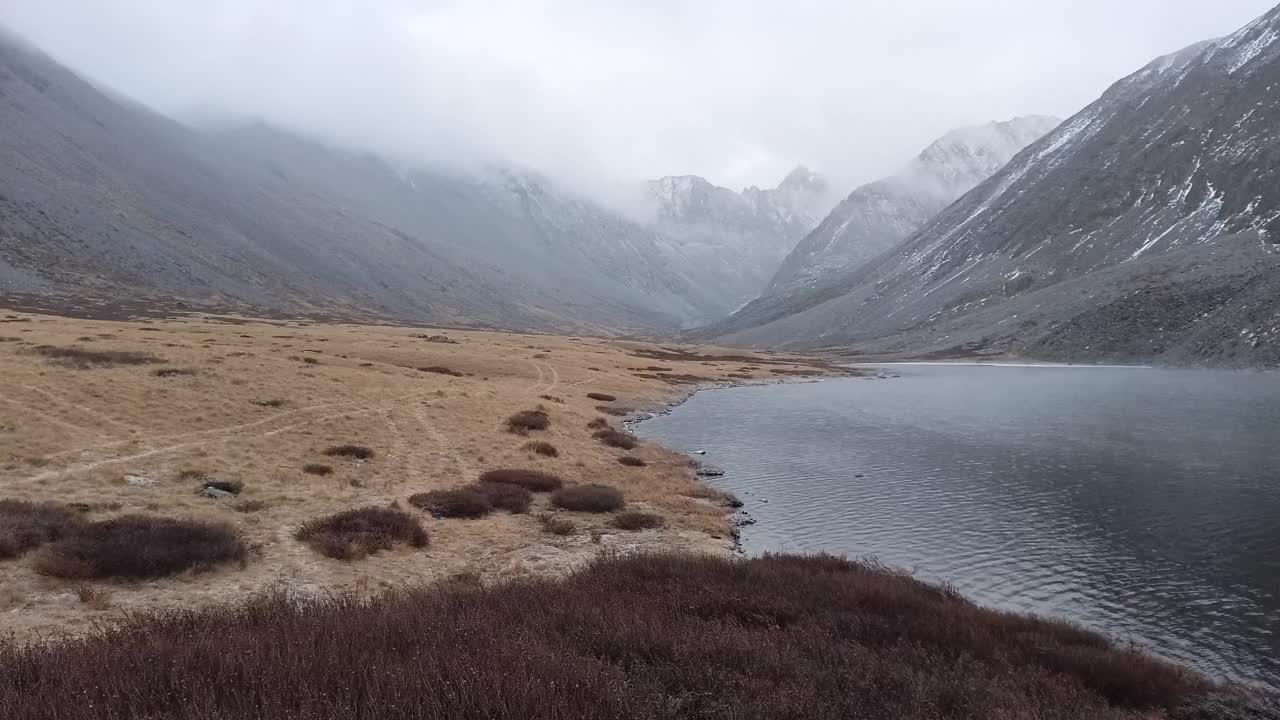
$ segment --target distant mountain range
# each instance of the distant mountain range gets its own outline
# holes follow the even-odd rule
[[[776,294],[821,281],[832,273],[851,271],[904,240],[940,211],[1003,167],[1018,152],[1056,127],[1061,119],[1039,116],[1032,116],[952,131],[933,143],[897,174],[857,188],[790,251],[772,279],[765,294]]]
[[[530,174],[497,171],[478,176],[396,167],[370,155],[335,149],[260,124],[219,133],[188,128],[95,87],[16,38],[0,36],[0,295],[68,296],[186,302],[189,306],[403,320],[581,332],[665,332],[718,318],[729,308],[678,265],[679,250],[655,231]]]
[[[726,314],[760,295],[783,260],[801,238],[813,230],[834,203],[834,195],[825,179],[804,167],[797,167],[774,189],[748,188],[740,192],[717,186],[698,176],[670,176],[649,183],[649,201],[656,219],[655,230],[671,240],[689,262],[686,268],[705,290],[712,292]]]
[[[1002,170],[941,212],[904,243],[873,260],[838,271],[818,283],[760,299],[698,336],[743,344],[852,348],[865,355],[947,356],[1010,353],[1031,357],[1070,360],[1143,360],[1234,365],[1280,364],[1280,7],[1231,35],[1163,57],[1114,85],[1100,99],[1013,158]]]

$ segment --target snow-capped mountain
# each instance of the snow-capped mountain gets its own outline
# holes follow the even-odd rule
[[[865,352],[951,355],[1001,352],[1060,359],[1140,359],[1227,364],[1280,364],[1280,10],[1279,6],[1232,35],[1163,57],[1113,86],[1100,99],[1019,154],[999,172],[937,216],[898,249],[830,282],[755,302],[708,333],[735,342],[854,346]]]
[[[796,242],[814,228],[833,202],[827,181],[805,167],[797,167],[774,189],[750,187],[740,192],[715,185],[698,176],[673,176],[651,181],[648,186],[648,199],[651,204],[655,230],[669,239],[678,255],[684,258],[686,271],[716,297],[726,314],[758,295]]]
[[[768,295],[817,282],[830,273],[850,271],[901,242],[947,206],[999,170],[1018,152],[1056,127],[1060,119],[1041,116],[1030,116],[951,131],[930,145],[897,174],[857,188],[790,252],[769,285]]]
[[[496,172],[480,177],[430,169],[404,170],[374,156],[331,147],[262,124],[217,131],[190,128],[97,88],[30,46],[0,32],[0,296],[35,298],[54,305],[58,297],[205,307],[583,332],[672,330],[715,319],[723,307],[673,262],[668,243],[649,228],[532,175]]]

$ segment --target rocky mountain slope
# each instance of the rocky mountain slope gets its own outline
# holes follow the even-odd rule
[[[1100,99],[1015,157],[1006,167],[939,215],[899,248],[836,279],[754,303],[705,334],[732,341],[807,346],[853,346],[866,353],[959,355],[998,353],[1071,360],[1141,360],[1238,365],[1280,364],[1280,7],[1230,36],[1163,57],[1113,86]]]
[[[687,270],[707,291],[713,293],[726,315],[761,293],[780,264],[797,242],[815,227],[834,201],[827,181],[806,168],[798,166],[774,189],[750,187],[740,192],[717,186],[698,176],[665,177],[648,183],[649,198],[655,218],[654,229],[672,242],[677,252],[687,259]]]
[[[767,294],[774,294],[817,282],[830,273],[851,271],[904,240],[939,212],[1004,166],[1018,152],[1056,127],[1060,119],[1042,116],[1030,116],[952,131],[930,145],[898,174],[858,187],[789,253],[770,283]]]
[[[95,87],[10,35],[0,37],[0,293],[185,301],[193,306],[571,331],[649,331],[674,329],[714,318],[722,306],[675,264],[670,244],[649,229],[532,176],[499,171],[478,177],[426,170],[406,170],[370,156],[334,149],[261,125],[214,133],[186,127]]]

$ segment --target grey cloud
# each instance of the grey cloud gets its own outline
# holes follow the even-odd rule
[[[993,0],[872,2],[627,1],[493,0],[489,2],[285,0],[5,0],[0,21],[89,77],[189,122],[254,117],[335,141],[418,162],[519,164],[597,188],[665,174],[697,173],[729,186],[774,184],[798,162],[824,171],[845,186],[885,174],[948,128],[1030,113],[1068,116],[1098,95],[1107,85],[1156,56],[1234,29],[1272,6],[1272,0],[1084,0],[1068,4]]]

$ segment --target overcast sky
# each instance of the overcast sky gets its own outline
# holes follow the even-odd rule
[[[518,163],[577,180],[626,180],[690,172],[730,186],[773,185],[799,162],[829,175],[847,188],[891,171],[949,128],[1031,113],[1068,116],[1096,98],[1109,84],[1163,53],[1230,32],[1270,8],[1276,0],[777,0],[771,3],[748,0],[488,0],[2,0],[0,21],[86,75],[174,116],[250,115],[334,140],[418,159]]]

